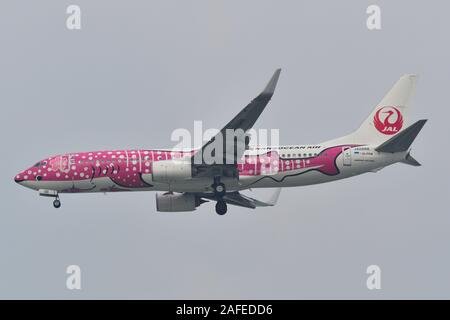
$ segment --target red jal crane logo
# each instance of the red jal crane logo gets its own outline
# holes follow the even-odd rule
[[[403,125],[403,118],[401,112],[397,108],[390,106],[386,106],[378,109],[374,117],[374,124],[377,130],[383,134],[392,135],[398,133],[401,129]]]

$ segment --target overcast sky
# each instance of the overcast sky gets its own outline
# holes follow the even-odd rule
[[[1,135],[0,298],[446,298],[450,298],[449,171],[446,164],[449,158],[449,59],[450,55],[448,15],[450,4],[443,1],[375,1],[381,8],[382,30],[370,31],[366,28],[367,8],[373,1],[74,1],[9,1],[2,4],[0,12],[0,131]],[[225,216],[216,215],[213,204],[205,204],[194,213],[157,213],[153,192],[111,194],[61,195],[62,207],[55,211],[50,200],[14,183],[13,175],[47,156],[68,152],[125,148],[171,148],[170,135],[175,128],[192,129],[194,120],[203,120],[205,127],[221,128],[258,94],[277,67],[283,68],[275,95],[256,125],[260,128],[279,128],[281,144],[318,143],[355,130],[402,73],[420,74],[410,120],[430,119],[416,141],[411,154],[424,165],[419,168],[397,164],[377,172],[323,185],[283,189],[277,207],[254,210],[231,207]],[[72,3],[82,7],[82,30],[70,31],[66,28],[66,7]],[[66,266],[74,264],[82,267],[82,290],[66,290]],[[366,286],[366,268],[374,263],[382,269],[382,289],[370,291]]]

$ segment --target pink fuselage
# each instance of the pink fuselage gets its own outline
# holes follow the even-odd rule
[[[189,158],[193,155],[194,151],[144,150],[116,150],[112,151],[103,151],[72,153],[50,157],[40,161],[35,165],[15,175],[15,181],[34,190],[45,189],[54,190],[61,193],[126,191],[145,190],[208,192],[208,188],[211,184],[211,179],[190,180],[176,184],[160,184],[152,182],[152,162],[165,160]],[[376,164],[376,157],[372,151],[357,151],[359,146],[350,144],[324,147],[320,146],[309,149],[303,146],[293,147],[267,148],[260,151],[246,152],[242,162],[238,164],[239,176],[239,181],[230,182],[228,190],[236,190],[254,187],[269,187],[305,185],[330,181],[362,173],[384,164],[380,163]],[[351,152],[350,159],[344,159],[343,154],[344,150]],[[363,153],[368,154],[365,158],[356,156]]]

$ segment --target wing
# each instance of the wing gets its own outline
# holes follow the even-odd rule
[[[261,114],[272,97],[281,71],[281,69],[277,69],[263,91],[255,98],[238,114],[215,136],[202,147],[193,157],[193,164],[198,166],[199,172],[201,172],[205,165],[236,165],[238,161],[242,156],[248,143],[248,139],[245,133],[252,128],[254,124]]]
[[[275,205],[279,197],[282,188],[276,188],[275,190],[267,201],[261,201],[245,195],[241,193],[236,191],[227,193],[223,196],[222,200],[229,204],[243,207],[255,209],[256,207],[260,207],[273,206]],[[203,194],[198,194],[199,197],[213,200],[217,200],[214,195],[209,193]]]

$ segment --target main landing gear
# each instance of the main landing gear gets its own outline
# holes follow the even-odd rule
[[[213,190],[215,197],[217,200],[216,206],[215,207],[216,213],[220,215],[224,215],[227,211],[227,205],[225,201],[223,201],[223,197],[226,193],[225,185],[221,182],[220,181],[220,176],[215,176],[214,178],[214,182],[211,186]]]
[[[220,201],[217,201],[215,208],[217,214],[222,215],[224,215],[227,211],[227,204],[222,200],[218,200]]]
[[[213,189],[214,193],[217,198],[222,198],[225,194],[226,193],[225,186],[221,181],[220,183],[220,176],[216,176],[215,175],[213,184],[211,186]]]

